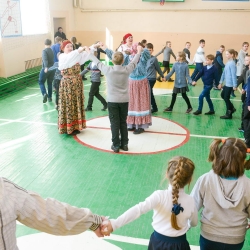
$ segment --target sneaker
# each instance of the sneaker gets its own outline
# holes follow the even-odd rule
[[[88,79],[86,77],[82,77],[82,80],[86,81]]]
[[[168,81],[169,82],[174,82],[174,80],[170,78]]]
[[[52,98],[48,98],[48,102],[52,102]]]
[[[121,145],[120,148],[121,149],[124,151],[128,151],[128,145]]]
[[[235,113],[236,111],[235,107],[234,109],[233,107],[232,113]]]
[[[172,112],[173,109],[169,107],[163,110],[165,111],[162,112]]]
[[[203,113],[199,110],[196,111],[192,113],[195,115],[199,115]]]
[[[151,113],[155,113],[158,112],[158,109],[151,109]]]
[[[89,107],[85,108],[85,111],[92,111],[92,108],[87,108]]]
[[[238,131],[244,133],[244,129],[241,127],[240,128],[239,126]]]
[[[144,129],[142,128],[138,128],[140,129],[135,129],[133,133],[134,134],[140,134],[144,132]]]
[[[205,115],[214,115],[216,113],[213,111],[208,111],[210,112],[206,112]]]
[[[193,110],[192,108],[188,108],[186,111],[187,115],[188,114]]]
[[[43,99],[43,103],[46,103],[47,101],[47,94],[44,94]]]
[[[102,111],[106,111],[107,110],[107,106],[102,106],[104,107],[100,110]]]
[[[111,148],[114,152],[115,153],[119,153],[119,147],[116,147],[112,144]]]

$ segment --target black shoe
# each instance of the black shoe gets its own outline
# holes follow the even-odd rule
[[[43,103],[46,103],[47,101],[47,94],[44,94],[43,99]]]
[[[193,110],[192,108],[188,108],[186,111],[187,115],[188,114]]]
[[[82,77],[82,80],[87,80],[87,78],[86,77]]]
[[[164,110],[163,112],[172,112],[172,108],[169,107],[165,109]]]
[[[244,134],[244,129],[241,127],[239,127],[238,130],[239,132],[243,132]]]
[[[119,147],[116,147],[112,144],[111,148],[114,152],[115,153],[119,153]]]
[[[199,115],[203,113],[199,110],[196,111],[192,113],[195,115]]]
[[[168,81],[169,82],[174,82],[174,80],[170,78]]]
[[[89,107],[85,108],[85,111],[92,111],[92,108],[87,108]]]
[[[233,107],[232,113],[235,113],[236,111],[235,107],[234,109]]]
[[[232,111],[228,110],[224,116],[220,116],[220,119],[232,119]]]
[[[48,102],[52,102],[52,98],[48,98]]]
[[[133,128],[127,128],[128,131],[134,131],[135,130],[134,126]]]
[[[151,109],[151,113],[155,113],[158,112],[158,109]]]
[[[101,77],[105,76],[101,74],[100,77]]]
[[[140,129],[135,129],[133,133],[134,134],[140,134],[144,132],[144,129],[142,128],[138,128]]]
[[[73,135],[80,134],[80,131],[79,130],[75,130],[69,135]]]
[[[206,113],[204,114],[206,115],[214,115],[216,113],[214,111],[210,111]]]
[[[235,97],[237,96],[233,93],[231,93],[231,97]]]
[[[121,149],[124,151],[128,151],[128,145],[121,145],[120,148]]]
[[[104,107],[100,110],[102,111],[106,111],[107,110],[107,106],[102,106]]]

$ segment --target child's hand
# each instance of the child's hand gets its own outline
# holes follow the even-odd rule
[[[112,225],[111,224],[109,220],[107,219],[103,221],[101,227],[101,233],[106,236],[110,236],[110,233],[114,232],[113,231]]]
[[[164,82],[166,82],[166,81],[165,77],[164,77],[160,79]]]
[[[139,45],[138,47],[137,45],[137,54],[140,54],[142,52],[143,48],[143,47]]]
[[[236,91],[237,89],[237,87],[234,87],[233,90]]]
[[[241,94],[245,94],[247,92],[243,89],[242,88]]]
[[[195,80],[194,82],[193,80],[192,85],[195,86],[196,84]]]
[[[222,87],[222,84],[221,83],[216,87],[219,89],[223,88]]]

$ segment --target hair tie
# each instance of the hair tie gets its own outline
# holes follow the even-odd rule
[[[176,215],[180,214],[179,213],[184,211],[184,208],[180,206],[182,205],[180,204],[174,204],[172,208],[172,213],[174,213]]]

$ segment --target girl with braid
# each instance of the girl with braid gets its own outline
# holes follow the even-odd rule
[[[241,139],[233,138],[229,138],[224,141],[215,138],[210,147],[210,151],[208,160],[212,163],[212,170],[199,178],[191,194],[194,198],[198,211],[202,208],[201,217],[201,224],[200,247],[201,250],[220,250],[224,249],[229,250],[239,250],[243,248],[245,236],[248,225],[248,220],[250,217],[250,180],[243,172],[250,169],[250,158],[248,154],[246,145]]]
[[[169,161],[166,176],[170,183],[167,190],[157,190],[152,194],[143,202],[141,202],[128,210],[116,219],[105,220],[102,227],[102,232],[104,235],[108,235],[115,230],[133,221],[151,210],[154,212],[152,226],[154,230],[151,236],[148,248],[148,250],[190,250],[189,244],[186,238],[186,233],[190,227],[196,226],[198,221],[197,212],[193,198],[189,195],[185,193],[184,188],[185,186],[190,184],[195,167],[193,162],[189,158],[177,156],[173,158]]]

